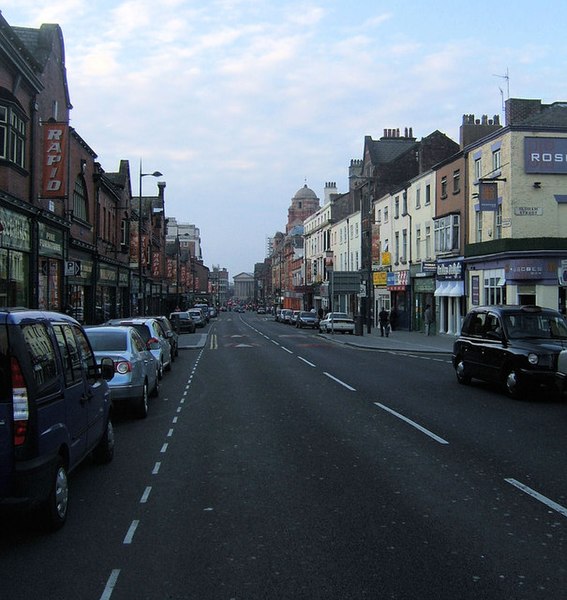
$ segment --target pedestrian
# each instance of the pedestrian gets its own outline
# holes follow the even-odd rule
[[[389,317],[389,313],[383,306],[378,315],[381,335],[383,338],[384,334],[388,337],[390,328]]]
[[[431,330],[431,326],[433,322],[433,311],[430,304],[427,304],[424,311],[424,316],[425,332],[429,337]]]

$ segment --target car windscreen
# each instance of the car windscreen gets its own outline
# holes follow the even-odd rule
[[[92,347],[95,352],[108,351],[125,351],[127,348],[127,334],[123,331],[110,332],[106,331],[96,331],[88,330],[87,335]]]

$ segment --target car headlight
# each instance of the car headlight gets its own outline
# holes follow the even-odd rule
[[[539,358],[537,354],[533,353],[529,353],[527,359],[528,357],[528,362],[532,365],[537,365],[539,361]]]

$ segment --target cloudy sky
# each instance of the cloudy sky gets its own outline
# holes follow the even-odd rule
[[[364,135],[380,138],[385,128],[411,128],[418,140],[438,129],[457,141],[463,114],[502,115],[502,99],[507,97],[539,98],[546,102],[567,101],[567,1],[553,0],[507,2],[438,0],[3,0],[0,8],[5,19],[13,26],[39,27],[43,23],[58,23],[63,31],[72,108],[71,124],[94,150],[105,171],[117,171],[120,159],[130,160],[135,195],[141,159],[144,173],[158,170],[165,174],[167,215],[200,227],[205,265],[227,267],[231,277],[252,267],[265,258],[266,238],[285,228],[290,200],[305,183],[322,199],[325,182],[336,181],[340,192],[347,191],[349,160],[362,158]],[[157,191],[155,179],[144,178],[144,195]]]

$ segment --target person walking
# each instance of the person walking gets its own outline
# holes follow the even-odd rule
[[[390,328],[389,319],[389,314],[383,306],[378,315],[381,335],[383,338],[384,334],[388,337]]]
[[[430,304],[427,304],[424,311],[424,316],[425,332],[429,337],[431,330],[431,326],[433,322],[433,311]]]

